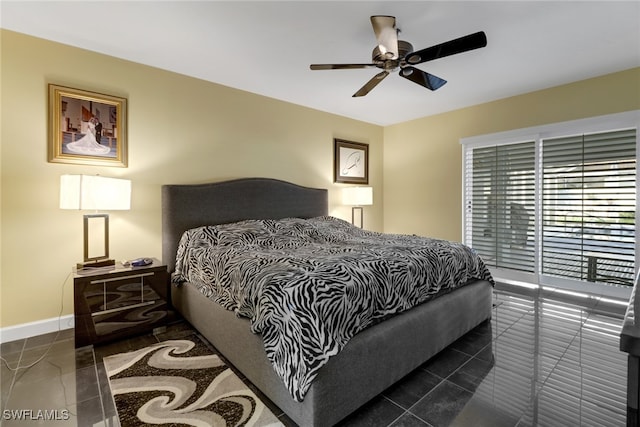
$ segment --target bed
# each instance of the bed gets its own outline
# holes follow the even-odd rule
[[[239,316],[203,295],[200,288],[189,283],[172,286],[171,297],[173,307],[208,340],[250,381],[293,420],[301,426],[332,426],[419,366],[450,344],[491,316],[492,290],[491,279],[484,276],[484,280],[475,280],[422,304],[367,327],[351,338],[337,354],[329,358],[318,371],[304,392],[303,398],[293,395],[268,358],[261,336],[251,332],[250,320]],[[165,185],[162,189],[163,260],[172,274],[175,270],[178,248],[185,232],[202,227],[252,220],[278,220],[288,218],[314,219],[328,215],[328,190],[303,187],[292,183],[268,178],[244,178],[224,182],[188,185]]]

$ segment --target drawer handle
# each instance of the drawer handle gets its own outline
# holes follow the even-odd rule
[[[103,283],[117,281],[123,281],[123,280],[139,278],[152,276],[155,274],[153,273],[147,273],[145,274],[140,274],[127,276],[123,276],[115,278],[104,279],[96,280],[89,282],[92,284]]]
[[[92,317],[95,316],[117,312],[131,309],[155,304],[156,301],[146,301],[144,302],[138,303],[126,306],[95,312],[91,313]]]

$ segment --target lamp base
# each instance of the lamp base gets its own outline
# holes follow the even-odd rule
[[[356,225],[355,218],[356,214],[355,213],[358,209],[359,213],[359,217],[360,221],[359,228],[363,229],[363,208],[359,206],[356,206],[352,207],[352,224],[355,225]]]
[[[101,260],[90,261],[79,263],[77,263],[77,269],[98,268],[106,267],[115,265],[115,260],[111,259],[99,259]]]

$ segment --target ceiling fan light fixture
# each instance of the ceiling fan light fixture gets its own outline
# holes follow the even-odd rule
[[[386,51],[386,53],[383,45],[379,45],[379,47],[380,51],[384,53],[384,56],[388,59],[393,59],[397,58],[397,54],[394,54],[394,52]]]
[[[395,20],[395,17],[391,16],[382,16],[378,15],[376,16],[371,16],[370,18],[378,44],[379,49],[386,59],[398,59],[398,45],[397,32]]]

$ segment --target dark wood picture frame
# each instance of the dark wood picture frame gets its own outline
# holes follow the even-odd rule
[[[102,166],[127,167],[127,99],[120,97],[61,86],[49,83],[49,130],[48,161],[55,163],[65,163]]]
[[[335,138],[334,141],[334,182],[338,183],[361,184],[369,184],[369,146],[368,144],[349,141]]]

